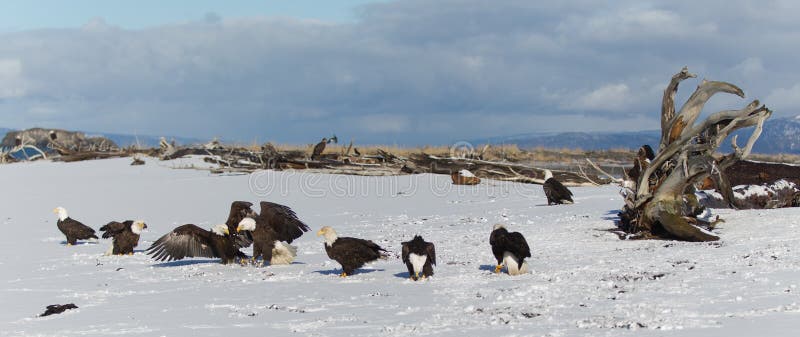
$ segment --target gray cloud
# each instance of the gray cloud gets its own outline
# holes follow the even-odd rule
[[[625,1],[604,4],[588,1],[550,3],[531,1],[408,0],[376,3],[359,8],[359,20],[354,23],[334,23],[288,18],[222,18],[212,12],[194,22],[177,23],[140,30],[125,30],[97,18],[79,28],[13,32],[0,35],[0,115],[10,128],[37,125],[107,131],[208,137],[219,136],[227,139],[309,143],[332,133],[366,143],[445,143],[457,140],[535,131],[604,130],[615,128],[656,129],[661,91],[671,75],[685,65],[703,77],[739,83],[751,98],[763,98],[781,117],[798,113],[800,77],[794,67],[800,33],[795,17],[799,7],[793,2],[720,1],[652,3]],[[709,104],[709,109],[745,104],[732,98],[719,98]]]

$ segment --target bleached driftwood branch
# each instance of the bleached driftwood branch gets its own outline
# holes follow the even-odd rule
[[[707,241],[718,240],[717,236],[694,225],[697,221],[689,202],[693,195],[687,195],[695,183],[725,169],[739,160],[749,155],[755,142],[761,134],[763,123],[773,113],[756,100],[741,109],[721,111],[713,114],[703,121],[695,123],[706,103],[714,94],[722,92],[744,97],[744,91],[730,83],[704,80],[674,116],[674,98],[678,82],[695,76],[685,68],[674,76],[664,92],[662,103],[662,136],[658,153],[640,175],[635,183],[634,193],[627,193],[622,218],[623,228],[631,234],[658,235],[664,231],[671,237],[689,241]],[[714,154],[724,140],[735,130],[755,126],[744,147],[739,149],[735,136],[732,143],[733,151],[717,160]],[[724,183],[724,178],[719,180]]]

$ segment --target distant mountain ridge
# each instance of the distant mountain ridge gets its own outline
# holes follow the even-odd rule
[[[522,135],[518,135],[507,137],[496,137],[473,141],[473,143],[480,144],[484,143],[497,144],[514,144],[521,148],[532,148],[541,147],[553,149],[566,148],[572,149],[595,150],[605,150],[615,148],[626,148],[635,149],[639,147],[643,144],[657,144],[660,137],[660,131],[654,130],[645,130],[647,131],[624,132],[573,132],[551,133],[539,133]]]
[[[473,144],[515,144],[521,148],[531,148],[542,147],[554,149],[563,148],[591,150],[605,150],[617,148],[636,149],[644,144],[648,144],[655,148],[660,141],[660,130],[648,130],[644,131],[622,132],[567,132],[555,133],[549,132],[472,140]],[[793,118],[777,118],[769,119],[765,122],[763,130],[753,149],[753,153],[772,154],[784,153],[789,154],[800,154],[800,116]],[[740,146],[744,145],[751,132],[752,127],[733,133],[739,135],[738,142]],[[724,151],[730,150],[730,138],[720,147]]]
[[[643,131],[613,132],[545,132],[470,140],[474,144],[515,144],[521,148],[529,148],[543,147],[553,149],[564,148],[590,150],[604,150],[620,148],[636,149],[644,144],[649,144],[655,148],[659,142],[660,130],[647,130]],[[765,154],[800,154],[800,116],[793,118],[773,118],[766,121],[761,135],[754,147],[753,152]],[[88,136],[103,136],[112,140],[120,146],[124,147],[139,143],[141,147],[159,147],[160,136],[120,134],[97,132],[83,132]],[[210,140],[186,137],[177,137],[165,136],[168,141],[174,140],[179,144],[202,144]],[[739,136],[738,142],[740,146],[744,144],[749,136],[752,128],[733,133]],[[730,139],[726,141],[720,148],[726,152],[730,150]],[[0,128],[0,138],[13,129]]]

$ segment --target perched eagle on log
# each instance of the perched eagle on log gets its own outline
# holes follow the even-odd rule
[[[227,225],[223,224],[214,225],[210,230],[205,230],[193,224],[187,224],[175,228],[169,233],[161,237],[150,246],[147,250],[147,254],[152,256],[156,261],[169,261],[180,260],[187,257],[196,257],[219,258],[222,264],[234,263],[241,252],[232,241]]]
[[[385,256],[386,250],[371,241],[357,238],[347,237],[338,237],[337,233],[330,226],[324,226],[317,233],[318,236],[324,236],[325,242],[325,249],[328,256],[339,263],[342,267],[343,271],[339,276],[344,277],[353,274],[355,270],[367,263],[378,259]]]
[[[509,275],[520,275],[528,272],[528,268],[527,263],[523,260],[531,256],[530,249],[526,240],[522,234],[518,232],[510,232],[501,224],[495,224],[490,235],[490,243],[492,250],[497,262],[494,272],[499,273],[505,265]]]
[[[548,201],[548,205],[557,204],[573,204],[572,196],[573,196],[572,192],[568,189],[560,182],[554,178],[552,172],[546,169],[544,171],[545,174],[543,186],[543,189]]]
[[[57,228],[66,236],[67,244],[68,246],[75,245],[78,240],[98,239],[95,233],[95,230],[74,219],[70,218],[65,208],[61,207],[57,207],[52,211],[58,215]]]
[[[634,182],[638,182],[639,176],[649,167],[650,163],[655,157],[654,151],[652,149],[649,145],[645,144],[639,148],[637,153],[637,157],[634,161],[634,165],[631,169],[627,171],[628,178]]]
[[[106,253],[106,255],[131,255],[134,253],[134,249],[138,244],[142,230],[147,228],[147,226],[142,220],[127,220],[123,222],[119,222],[113,221],[101,227],[99,231],[103,231],[102,238],[112,238],[112,246]]]
[[[261,212],[256,218],[244,218],[237,226],[237,232],[244,232],[253,243],[253,261],[261,256],[263,262],[269,261],[271,265],[278,264],[290,264],[296,255],[296,247],[289,245],[294,240],[310,229],[306,224],[299,220],[295,212],[290,207],[270,202],[260,202]]]
[[[415,281],[420,278],[420,273],[423,279],[429,277],[433,276],[433,267],[436,263],[435,254],[435,247],[433,243],[424,241],[423,237],[416,235],[411,241],[402,242],[402,260],[406,265],[408,269],[410,278]]]
[[[322,140],[314,146],[311,157],[312,161],[314,159],[318,159],[321,154],[322,154],[326,147],[326,144],[329,143],[328,139],[326,138],[322,138]]]

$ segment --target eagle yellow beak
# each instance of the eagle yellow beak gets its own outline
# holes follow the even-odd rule
[[[227,236],[228,235],[230,234],[229,230],[230,229],[226,228],[225,227],[224,232]]]
[[[238,234],[241,230],[241,225],[238,225],[236,231]]]
[[[319,230],[318,230],[316,234],[318,235],[316,236],[320,236],[324,235],[324,233],[325,231],[321,229]]]
[[[56,208],[54,208],[53,211],[53,213],[58,213],[58,209]]]

